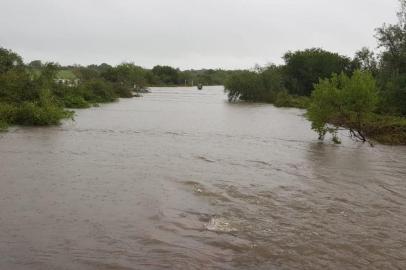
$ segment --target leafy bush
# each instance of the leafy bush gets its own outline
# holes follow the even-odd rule
[[[130,87],[125,87],[124,85],[118,84],[116,84],[112,87],[114,87],[115,94],[121,98],[132,98],[134,95]]]
[[[95,79],[88,81],[83,84],[79,87],[81,92],[82,93],[85,100],[92,103],[99,103],[112,102],[116,100],[117,96],[112,87],[111,84],[106,81],[102,79]]]
[[[8,127],[8,123],[4,121],[0,120],[0,132],[6,131]]]
[[[65,110],[61,107],[55,104],[54,98],[49,90],[43,90],[40,94],[40,98],[39,102],[25,102],[20,105],[17,109],[16,115],[14,120],[15,124],[30,125],[56,125],[60,123],[61,119],[65,118],[72,117],[73,113]]]
[[[232,76],[226,81],[225,86],[225,90],[228,95],[229,101],[235,101],[239,99],[246,101],[261,101],[261,97],[263,96],[264,89],[264,85],[259,74],[255,72],[247,71],[242,71]]]
[[[342,73],[341,75],[333,75],[332,79],[327,79],[321,80],[315,87],[312,96],[307,115],[308,119],[312,122],[312,129],[319,133],[319,139],[323,139],[327,132],[331,132],[335,140],[338,127],[344,127],[348,129],[353,137],[363,141],[367,140],[368,134],[365,126],[374,114],[373,113],[377,106],[378,102],[378,92],[375,80],[369,72],[355,71],[351,78]]]
[[[0,121],[4,123],[3,124],[13,123],[15,119],[17,111],[16,107],[10,104],[6,103],[0,103]]]
[[[304,109],[308,107],[310,100],[308,97],[300,96],[295,96],[289,95],[287,91],[282,91],[277,94],[275,99],[274,104],[277,107],[291,107]]]
[[[387,144],[391,144],[406,145],[406,119],[403,117],[397,117],[385,115],[379,115],[375,114],[365,123],[364,128],[369,137],[381,143]]]
[[[82,96],[78,95],[68,95],[64,97],[63,102],[65,107],[68,108],[78,108],[76,109],[83,108],[89,108],[90,106],[90,105]]]

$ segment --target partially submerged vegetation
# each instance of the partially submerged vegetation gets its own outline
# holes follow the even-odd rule
[[[0,49],[0,128],[3,130],[12,124],[33,125],[49,125],[58,124],[62,118],[72,117],[72,113],[66,110],[61,106],[53,93],[54,88],[53,77],[54,72],[51,66],[46,66],[40,75],[34,75],[27,71],[22,61],[21,57],[14,53],[4,49]]]
[[[355,71],[353,75],[350,77],[343,73],[340,75],[335,75],[330,79],[321,80],[315,87],[309,107],[307,115],[312,124],[312,128],[319,134],[319,138],[323,139],[327,133],[332,133],[334,142],[339,142],[337,135],[337,131],[339,127],[343,127],[348,128],[351,136],[362,141],[366,141],[368,136],[365,127],[374,117],[373,113],[378,103],[378,92],[375,80],[369,72]]]
[[[319,134],[319,138],[323,140],[327,133],[331,133],[334,142],[339,143],[338,129],[347,129],[351,137],[356,140],[365,141],[373,140],[387,144],[406,144],[406,0],[400,0],[401,8],[398,14],[399,22],[395,25],[384,25],[375,32],[378,42],[383,51],[377,58],[368,48],[363,48],[355,54],[353,59],[341,55],[316,48],[286,53],[283,57],[285,64],[278,66],[274,65],[249,71],[244,71],[233,75],[225,82],[225,89],[230,101],[268,102],[280,107],[295,107],[308,109],[307,117],[312,123],[312,128]]]
[[[363,48],[351,58],[321,49],[315,48],[286,53],[283,57],[285,63],[281,65],[271,65],[263,68],[259,67],[254,70],[226,71],[222,70],[195,70],[183,71],[167,66],[156,66],[152,69],[145,69],[132,63],[124,63],[114,67],[107,64],[84,66],[70,66],[64,67],[51,63],[44,64],[38,60],[25,65],[18,54],[0,47],[0,130],[4,130],[10,125],[51,125],[60,123],[61,119],[74,116],[68,108],[87,108],[103,102],[113,102],[119,98],[130,98],[146,91],[148,86],[187,86],[199,84],[210,85],[224,84],[230,102],[240,100],[250,102],[267,102],[279,107],[294,107],[308,109],[307,117],[312,123],[312,127],[322,140],[330,132],[334,142],[339,143],[338,130],[343,128],[348,130],[351,137],[365,142],[370,139],[389,144],[406,144],[406,0],[400,0],[402,10],[398,13],[399,21],[396,25],[384,25],[375,32],[379,45],[383,50],[377,58],[368,48]]]
[[[20,56],[9,50],[0,47],[0,130],[6,130],[9,125],[52,125],[59,124],[62,119],[73,117],[73,112],[66,109],[75,108],[88,108],[100,103],[113,102],[120,98],[131,98],[147,91],[148,86],[167,86],[192,85],[199,82],[206,85],[223,84],[225,79],[234,71],[213,70],[187,71],[181,71],[168,66],[156,66],[152,70],[148,70],[131,63],[124,63],[114,67],[107,64],[84,66],[72,66],[62,67],[53,63],[46,63],[36,60],[26,65]]]

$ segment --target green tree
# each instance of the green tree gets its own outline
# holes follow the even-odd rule
[[[0,74],[6,73],[7,71],[18,68],[23,68],[23,62],[21,57],[17,54],[9,50],[0,47]]]
[[[356,70],[350,78],[344,72],[339,75],[335,75],[330,79],[321,79],[313,91],[310,104],[307,115],[308,119],[312,122],[312,129],[316,131],[322,140],[328,131],[333,134],[333,138],[337,141],[337,131],[339,127],[347,128],[353,138],[363,141],[367,141],[368,135],[366,129],[366,125],[371,118],[378,103],[378,91],[375,80],[370,72]]]
[[[378,75],[379,81],[382,91],[382,98],[381,111],[393,114],[406,115],[406,0],[400,0],[400,5],[401,7],[398,13],[398,17],[399,19],[397,24],[385,24],[376,30],[376,36],[379,46],[385,50],[381,53],[380,63],[380,70]]]
[[[103,79],[102,79],[94,78],[96,79],[89,80],[85,82],[79,86],[79,90],[82,94],[85,100],[91,103],[99,103],[112,102],[116,100],[117,99],[117,95],[112,86],[112,85],[107,82]]]
[[[272,64],[267,67],[263,69],[261,69],[261,76],[264,86],[264,92],[262,95],[263,100],[269,102],[273,102],[275,101],[278,94],[282,92],[286,92],[286,89],[284,85],[284,79],[285,81],[283,66],[277,66]]]
[[[226,81],[225,86],[225,91],[228,95],[229,101],[237,101],[238,99],[246,101],[261,101],[261,98],[264,92],[264,84],[260,74],[250,71],[242,71],[233,75]]]
[[[318,82],[321,79],[330,78],[333,73],[339,73],[343,72],[348,74],[351,73],[351,61],[348,57],[342,56],[336,53],[329,52],[318,48],[313,48],[302,51],[290,52],[286,53],[283,57],[285,64],[284,70],[286,78],[285,85],[289,92],[291,94],[303,96],[310,96],[314,84]]]
[[[96,78],[100,78],[100,74],[98,70],[94,68],[90,67],[79,66],[75,66],[73,69],[73,72],[76,77],[82,82],[95,79]]]
[[[166,66],[158,66],[160,65],[156,66],[152,69],[152,73],[156,76],[160,83],[168,85],[176,85],[183,82],[179,82],[179,70],[172,68],[174,67]]]
[[[363,48],[355,53],[355,56],[353,61],[356,68],[364,71],[368,71],[372,73],[374,75],[376,75],[378,71],[378,63],[376,58],[374,52],[370,50],[366,47],[363,47]]]

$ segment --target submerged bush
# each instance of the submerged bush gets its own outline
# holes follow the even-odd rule
[[[0,132],[6,131],[8,127],[8,123],[1,120],[0,121]]]
[[[377,115],[373,115],[365,124],[364,129],[369,137],[381,143],[387,144],[391,144],[406,145],[406,120],[404,117],[400,117]]]
[[[90,105],[82,96],[76,95],[67,95],[66,97],[65,95],[63,102],[65,107],[68,108],[78,108],[76,109],[83,108],[89,108],[90,106]]]
[[[84,99],[89,102],[94,103],[99,103],[112,102],[116,100],[117,96],[111,84],[104,80],[100,79],[93,79],[95,80],[91,80],[84,83],[79,87]]]
[[[246,101],[261,101],[261,98],[264,91],[264,85],[259,74],[255,72],[247,71],[242,71],[232,76],[226,81],[225,86],[225,91],[228,95],[229,101],[237,101],[238,99]]]
[[[4,103],[0,103],[0,120],[3,124],[4,126],[9,123],[13,123],[16,117],[17,109],[16,107],[10,104]]]
[[[134,95],[132,89],[123,85],[119,84],[114,84],[114,91],[118,97],[123,98],[132,98]]]
[[[344,74],[338,75],[333,75],[332,79],[320,80],[312,94],[311,102],[308,110],[307,117],[312,123],[312,129],[316,131],[322,140],[327,133],[332,133],[334,139],[336,139],[337,129],[341,127],[347,128],[353,138],[366,141],[369,135],[366,126],[374,115],[373,113],[377,106],[378,102],[378,92],[375,80],[369,72],[355,71],[351,78]]]
[[[6,130],[10,123],[13,123],[16,116],[16,108],[9,104],[4,103],[0,103],[0,131],[2,131]]]
[[[302,96],[295,96],[289,95],[287,91],[282,91],[277,94],[275,99],[274,104],[277,107],[289,107],[300,108],[304,109],[308,107],[310,100],[308,97]]]
[[[68,111],[67,111],[56,102],[54,97],[49,90],[41,90],[39,101],[35,101],[25,102],[15,105],[10,111],[12,112],[12,116],[9,116],[10,121],[7,123],[11,124],[32,125],[54,125],[59,124],[62,119],[72,117],[73,113]]]

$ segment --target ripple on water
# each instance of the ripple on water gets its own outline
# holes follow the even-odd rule
[[[239,231],[231,225],[230,221],[227,220],[227,219],[220,217],[212,217],[209,222],[205,226],[205,228],[209,231],[217,232],[222,233],[227,233]]]

